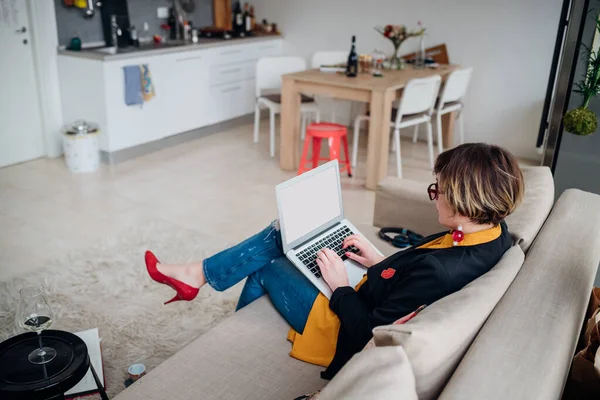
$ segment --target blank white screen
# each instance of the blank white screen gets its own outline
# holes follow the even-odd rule
[[[285,233],[286,242],[291,243],[311,231],[341,215],[341,205],[339,199],[336,168],[331,167],[309,178],[296,183],[284,189],[279,192],[279,200]]]

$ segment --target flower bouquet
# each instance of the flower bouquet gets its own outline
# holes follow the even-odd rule
[[[394,52],[393,56],[389,58],[389,65],[391,69],[404,69],[404,61],[397,55],[400,47],[404,41],[410,38],[424,35],[425,29],[419,21],[417,29],[410,31],[403,25],[387,25],[384,27],[376,27],[375,30],[391,41],[394,47]]]

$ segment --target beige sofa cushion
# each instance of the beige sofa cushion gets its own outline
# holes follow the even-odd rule
[[[362,400],[366,399],[381,400],[397,399],[406,400],[418,400],[415,388],[415,381],[410,364],[405,352],[401,346],[388,346],[386,347],[376,347],[365,350],[355,355],[338,373],[330,383],[326,386],[318,397],[318,400]]]
[[[507,217],[505,221],[513,238],[514,242],[520,245],[524,252],[528,252],[527,251],[551,211],[554,201],[554,184],[551,172],[548,167],[522,167],[525,184],[525,192],[523,201],[514,213]]]
[[[578,190],[570,189],[562,194],[529,251],[522,269],[483,327],[442,393],[441,399],[534,400],[559,399],[569,370],[589,300],[592,287],[600,259],[600,196]]]
[[[213,400],[227,400],[250,399],[270,400],[293,399],[303,394],[310,393],[322,388],[327,382],[319,377],[323,368],[293,359],[288,355],[292,347],[286,338],[289,326],[274,308],[268,297],[264,296],[225,320],[174,355],[116,397],[115,400],[188,400],[192,399]]]
[[[507,289],[520,269],[525,256],[519,246],[512,246],[503,256],[497,265],[489,272],[467,285],[459,291],[438,301],[424,310],[415,318],[403,325],[391,325],[374,328],[375,342],[377,346],[403,346],[408,356],[414,372],[419,399],[433,399],[437,397],[477,334],[479,330]]]

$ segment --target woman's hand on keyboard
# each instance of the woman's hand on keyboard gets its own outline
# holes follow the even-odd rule
[[[316,262],[320,269],[323,278],[330,287],[333,292],[339,287],[349,286],[349,281],[345,265],[343,261],[336,253],[329,249],[325,248],[318,252]]]
[[[346,256],[351,259],[368,268],[380,262],[384,259],[368,241],[363,237],[359,235],[352,235],[345,238],[343,246],[344,249],[353,246],[359,250],[358,253],[346,252]]]

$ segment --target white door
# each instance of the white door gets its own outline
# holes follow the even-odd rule
[[[41,121],[34,69],[30,30],[27,11],[26,0],[0,0],[0,167],[6,166],[40,157],[44,154],[43,137],[41,127]]]

